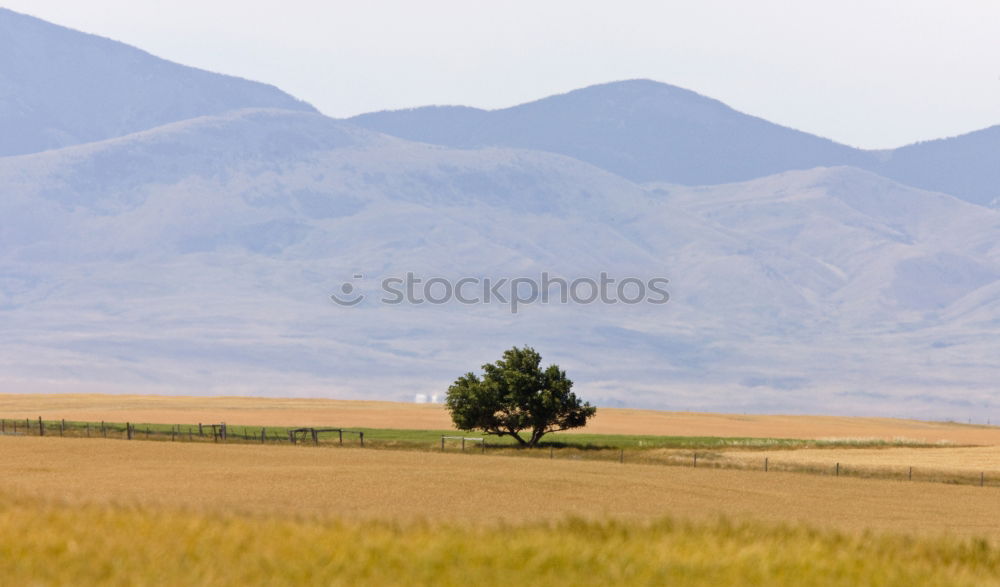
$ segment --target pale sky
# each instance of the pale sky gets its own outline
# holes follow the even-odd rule
[[[0,5],[62,25],[122,41],[172,61],[274,84],[331,116],[344,117],[363,112],[435,104],[459,104],[488,108],[509,106],[588,85],[629,78],[648,78],[684,87],[722,101],[743,112],[855,146],[880,149],[1000,125],[1000,3],[995,0],[881,0],[818,2],[803,0],[664,1],[516,0],[481,2],[470,0],[305,1],[213,0],[0,0]]]

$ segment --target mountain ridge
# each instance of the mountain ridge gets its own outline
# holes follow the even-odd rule
[[[854,149],[735,111],[721,102],[686,89],[649,80],[630,80],[594,85],[507,108],[495,110],[467,109],[463,107],[431,107],[360,115],[347,119],[356,124],[403,138],[462,148],[489,146],[510,146],[559,152],[605,168],[636,182],[661,180],[693,185],[724,183],[752,178],[750,167],[765,169],[764,176],[794,167],[812,168],[826,162],[853,163]],[[754,144],[754,149],[730,145],[722,152],[712,152],[712,157],[726,159],[726,170],[706,167],[707,153],[691,150],[708,136]],[[784,153],[757,146],[761,134],[794,146],[785,148]],[[449,124],[449,116],[459,116],[461,123]],[[418,118],[425,114],[431,115],[426,124]],[[717,140],[713,149],[722,148]],[[413,127],[406,126],[416,117]],[[775,157],[787,159],[777,163]]]
[[[301,108],[245,106],[249,95],[212,84],[194,87],[221,109],[122,134],[120,103],[89,103],[101,128],[115,136],[0,160],[0,382],[29,390],[156,389],[174,393],[311,394],[408,400],[415,393],[440,393],[462,370],[527,341],[572,373],[582,395],[601,403],[679,409],[929,415],[939,418],[995,409],[1000,301],[1000,213],[855,166],[782,168],[829,158],[869,164],[868,154],[737,112],[716,100],[654,82],[636,82],[571,93],[510,111],[498,120],[467,107],[433,111],[442,120],[463,119],[457,126],[425,125],[471,145],[460,148],[407,140]],[[573,281],[599,278],[603,273],[619,280],[669,279],[669,303],[524,303],[515,311],[507,301],[392,304],[379,299],[382,279],[412,275],[425,279],[510,280],[548,275]],[[696,186],[631,180],[608,167],[712,171],[686,162],[712,160],[730,176],[776,168],[780,172],[739,182]],[[922,158],[945,179],[954,165],[936,148],[875,154],[907,171],[906,161]],[[991,162],[993,134],[988,132],[959,147],[981,155],[970,162],[973,170]],[[354,308],[339,307],[330,294],[348,291],[369,296]],[[479,136],[526,140],[528,147],[479,144]],[[61,69],[36,60],[40,79]],[[286,106],[291,98],[263,87],[264,94]],[[140,55],[136,71],[160,67]],[[94,79],[82,61],[78,79]],[[144,100],[145,123],[157,122]],[[606,157],[607,167],[586,161]]]
[[[347,119],[360,125],[402,138],[461,148],[489,146],[517,146],[562,153],[605,168],[636,182],[666,182],[687,185],[713,185],[743,181],[791,170],[844,165],[862,168],[918,188],[949,193],[979,205],[1000,205],[1000,193],[993,186],[1000,184],[1000,125],[953,137],[924,141],[894,149],[862,150],[737,111],[717,100],[683,88],[643,78],[598,84],[502,109],[483,110],[461,106],[427,107],[368,113]]]
[[[31,382],[46,372],[45,388],[81,389],[101,382],[257,394],[328,386],[344,396],[407,399],[409,390],[439,390],[459,366],[526,339],[557,354],[588,396],[632,406],[807,410],[852,409],[879,412],[904,404],[916,414],[954,405],[956,380],[967,386],[962,401],[986,406],[992,343],[987,325],[997,306],[997,291],[982,278],[996,279],[996,251],[984,253],[998,215],[945,195],[926,193],[854,168],[815,169],[722,186],[644,188],[598,167],[558,154],[512,149],[451,149],[382,135],[316,114],[253,109],[169,125],[130,136],[38,154],[0,159],[0,186],[22,185],[0,203],[0,303],[5,337],[0,347],[5,374]],[[668,305],[527,304],[515,315],[503,304],[387,305],[378,302],[380,279],[391,276],[508,278],[534,276],[597,277],[603,270],[618,278],[663,276],[670,280]],[[328,299],[346,281],[371,298],[359,308],[339,308]],[[930,345],[948,345],[931,371],[922,362]],[[80,159],[129,163],[120,175]],[[964,266],[973,271],[955,285],[938,278]],[[297,137],[276,153],[266,154],[272,136]],[[953,327],[934,314],[960,314],[970,330]],[[858,393],[877,380],[881,399],[837,393]],[[933,390],[911,379],[934,374]],[[911,211],[896,217],[889,212],[902,203]],[[56,189],[68,189],[69,201],[52,196]],[[915,388],[925,392],[919,401],[906,398]],[[204,159],[202,172],[183,162]],[[961,367],[972,360],[979,375]]]
[[[120,136],[178,121],[248,107],[271,107],[316,112],[312,106],[292,97],[273,86],[176,64],[120,42],[73,30],[0,7],[0,127],[6,130],[0,136],[0,157],[31,153]]]

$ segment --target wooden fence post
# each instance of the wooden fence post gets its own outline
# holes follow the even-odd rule
[[[199,422],[198,427],[199,432],[199,436],[204,436],[202,423]]]
[[[265,442],[266,429],[267,428],[263,427],[261,429],[261,444],[264,444]]]
[[[912,481],[912,478],[913,466],[909,467],[908,476],[908,480]]]
[[[129,422],[126,422],[126,436],[127,440],[132,440],[132,428]]]
[[[764,466],[764,472],[767,472],[768,470],[768,459],[769,458],[765,457]]]
[[[318,433],[315,428],[312,428],[311,431],[312,438],[314,443],[314,446],[318,446]]]
[[[363,449],[364,445],[364,433],[363,431],[359,433],[360,437],[360,445]]]
[[[107,439],[107,433],[105,425],[105,423],[102,419],[101,424],[101,432],[103,437]]]
[[[65,426],[65,420],[61,418],[60,423],[60,436],[64,436]]]
[[[465,437],[462,437],[461,442],[461,448],[462,452],[465,452]]]
[[[836,463],[836,476],[838,476],[839,478],[840,467],[839,463],[840,462]]]
[[[623,449],[620,449],[620,463],[623,464],[624,464],[624,453]]]
[[[44,424],[41,417],[38,418],[39,426],[39,436],[44,436]]]
[[[693,458],[693,467],[696,467],[697,465],[697,455],[698,454],[694,453]]]
[[[441,438],[441,450],[443,453],[445,446],[445,439],[443,435]]]

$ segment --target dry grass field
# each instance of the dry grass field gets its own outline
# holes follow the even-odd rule
[[[169,424],[225,421],[234,425],[297,426],[322,426],[432,430],[450,429],[452,425],[447,413],[441,405],[339,400],[222,397],[178,397],[156,396],[0,394],[0,416],[7,418],[35,418],[92,421],[126,421]],[[736,415],[602,408],[595,419],[581,432],[596,434],[747,437],[813,439],[845,438],[894,440],[899,439],[930,443],[945,442],[963,445],[1000,445],[1000,427],[972,426],[962,424],[881,418],[861,418],[818,416]]]
[[[340,448],[234,445],[24,437],[0,437],[4,474],[1,486],[4,494],[74,504],[108,504],[175,509],[212,514],[229,513],[368,521],[409,522],[424,520],[468,524],[523,523],[557,520],[572,516],[594,519],[648,520],[667,515],[679,520],[708,521],[723,516],[739,520],[809,524],[857,534],[869,529],[910,534],[976,536],[1000,540],[1000,489],[839,478],[808,475],[518,458],[473,454],[446,454]]]
[[[0,435],[0,575],[7,584],[290,585],[295,584],[466,585],[470,584],[689,585],[760,584],[775,585],[1000,585],[1000,489],[784,473],[491,455],[276,445],[161,442]],[[440,407],[336,402],[310,423],[325,423],[330,414],[434,414]],[[199,413],[239,421],[241,400],[227,399],[207,408],[166,401],[165,421],[184,421]],[[135,411],[115,412],[116,402],[89,407],[75,397],[44,417],[138,419]],[[906,449],[920,454],[964,450],[979,460],[997,452],[987,449],[932,448],[842,451],[878,455]],[[254,417],[305,416],[308,408],[291,401],[259,412],[246,408]],[[794,454],[837,455],[843,449],[803,450]],[[133,409],[149,409],[149,398],[136,398]],[[354,420],[384,426],[385,420]]]
[[[981,446],[977,447],[905,448],[870,449],[866,448],[850,449],[839,448],[762,451],[743,451],[723,453],[723,462],[731,460],[742,463],[759,463],[766,457],[774,464],[788,463],[825,466],[831,468],[837,463],[847,466],[856,466],[872,468],[885,467],[910,467],[943,471],[959,471],[991,474],[1000,475],[1000,446]]]

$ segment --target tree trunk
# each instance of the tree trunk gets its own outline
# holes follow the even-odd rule
[[[532,434],[527,446],[532,448],[536,446],[540,440],[545,434],[544,429],[537,429],[537,428],[532,431]]]
[[[520,436],[516,431],[511,430],[509,433],[511,436],[517,440],[521,447],[530,447],[531,445],[526,441],[522,438]]]

